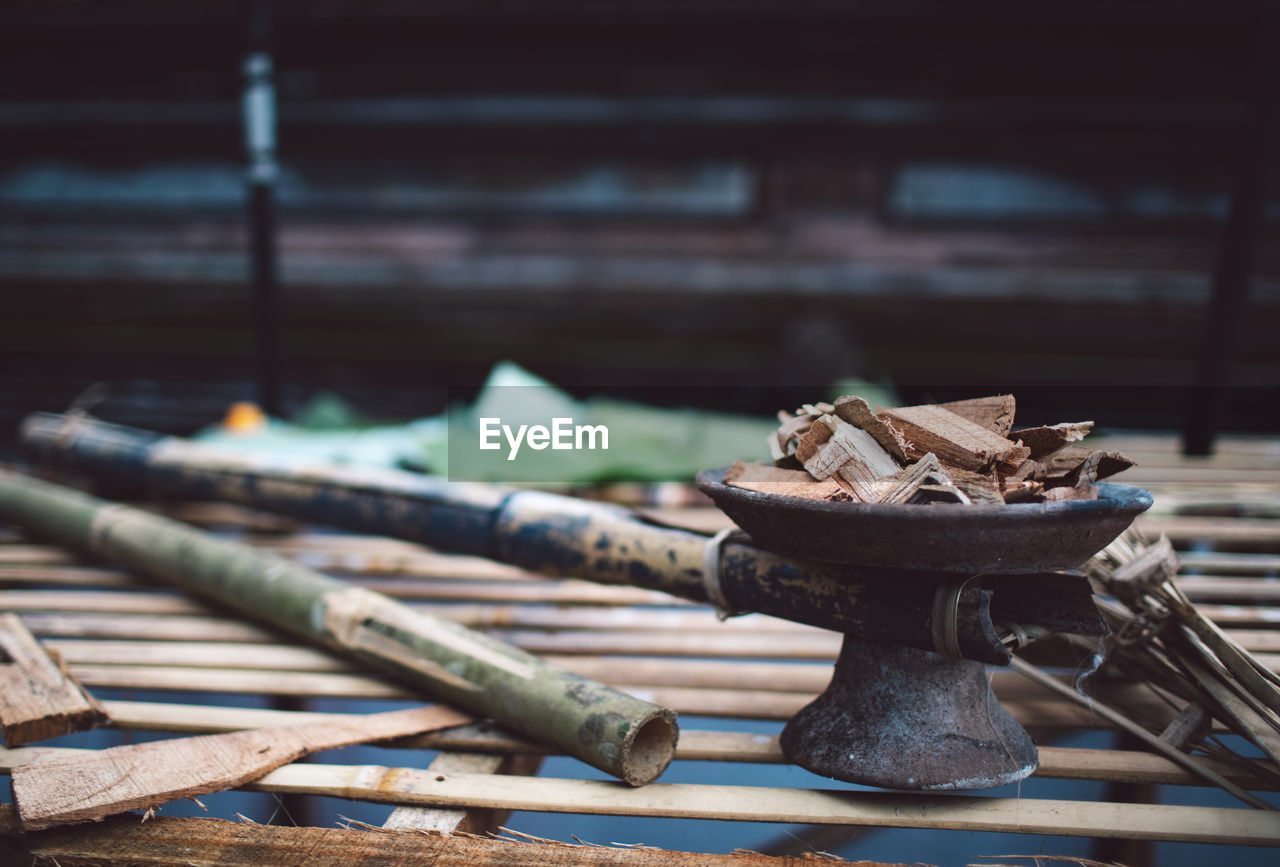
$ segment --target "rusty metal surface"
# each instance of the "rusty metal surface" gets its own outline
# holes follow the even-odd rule
[[[1114,539],[1153,501],[1144,489],[1106,483],[1098,484],[1098,500],[1034,504],[990,505],[885,505],[858,503],[835,503],[761,493],[723,484],[724,468],[704,471],[697,476],[697,485],[760,546],[789,555],[828,562],[909,569],[985,573],[1033,572],[1075,568]]]

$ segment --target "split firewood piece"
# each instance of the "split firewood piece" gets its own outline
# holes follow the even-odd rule
[[[897,473],[900,467],[890,454],[867,432],[839,419],[833,415],[825,415],[818,419],[799,441],[796,456],[812,476],[820,481],[833,478],[858,502],[875,502],[877,496],[874,485],[876,481]]]
[[[1047,472],[1046,466],[1038,461],[1028,458],[1011,471],[1001,476],[1003,485],[1008,486],[1017,485],[1028,480],[1040,480],[1044,478]]]
[[[1006,486],[1003,491],[1004,502],[1008,504],[1038,502],[1042,501],[1045,488],[1044,483],[1040,481],[1026,480],[1014,486]]]
[[[997,474],[993,471],[983,473],[958,467],[946,467],[946,471],[953,485],[974,503],[992,503],[1001,504],[1005,502],[1000,481]]]
[[[756,462],[746,463],[739,461],[732,465],[725,475],[725,484],[762,493],[830,501],[847,501],[853,498],[833,479],[819,481],[803,470],[785,469]]]
[[[343,719],[127,745],[73,756],[41,759],[12,769],[12,791],[23,830],[32,831],[64,824],[93,821],[128,810],[150,808],[169,801],[234,788],[261,777],[273,769],[313,752],[407,736],[468,723],[472,718],[441,704],[372,715],[356,720]]]
[[[1015,443],[989,429],[939,406],[923,405],[883,410],[878,415],[891,419],[911,445],[907,454],[916,459],[928,452],[934,452],[944,464],[953,464],[962,468],[983,472],[995,467],[1004,472],[1011,472],[1030,456],[1030,449]]]
[[[1082,440],[1091,432],[1094,425],[1093,420],[1076,423],[1064,423],[1048,426],[1044,426],[1014,431],[1008,434],[1009,440],[1018,441],[1031,450],[1031,459],[1039,460],[1065,446]]]
[[[876,502],[901,504],[916,502],[920,499],[933,499],[920,497],[921,488],[946,488],[952,486],[952,479],[947,470],[943,468],[936,456],[931,453],[926,455],[920,460],[895,474],[875,482],[873,487],[877,495]]]
[[[1078,500],[1094,500],[1098,498],[1097,488],[1091,484],[1080,486],[1062,486],[1044,489],[1042,497],[1045,502],[1056,502]]]
[[[1044,478],[1047,487],[1076,486],[1082,476],[1091,477],[1093,482],[1110,477],[1135,465],[1133,461],[1117,451],[1090,450],[1086,447],[1067,445],[1045,458],[1046,470]]]
[[[3,727],[3,741],[7,748],[93,728],[108,721],[108,716],[96,700],[67,673],[57,658],[41,646],[15,613],[0,614],[0,723]]]
[[[771,459],[777,464],[795,468],[799,465],[794,458],[799,439],[808,431],[814,421],[823,414],[815,411],[812,405],[806,404],[794,414],[779,410],[778,417],[780,426],[768,439]]]
[[[926,484],[919,487],[915,497],[912,502],[920,504],[939,503],[951,503],[969,505],[972,501],[960,489],[953,485],[944,485]]]
[[[877,415],[863,397],[850,395],[838,398],[835,403],[834,413],[838,418],[851,424],[855,427],[866,431],[901,464],[908,463],[907,444],[901,433],[888,420]]]
[[[1016,406],[1014,395],[1007,394],[942,403],[937,405],[1003,437],[1007,435],[1012,428]]]
[[[1080,465],[1076,471],[1074,484],[1066,484],[1049,488],[1044,491],[1044,500],[1049,501],[1088,500],[1098,498],[1096,485],[1099,475],[1099,468],[1107,453],[1100,451],[1094,451]]]

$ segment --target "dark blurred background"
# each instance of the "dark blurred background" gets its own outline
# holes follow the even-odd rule
[[[448,386],[475,384],[502,358],[582,393],[620,388],[659,404],[680,401],[676,385],[700,385],[698,401],[763,414],[787,403],[786,387],[855,377],[897,385],[906,402],[1011,390],[1035,411],[1123,426],[1181,430],[1207,407],[1215,429],[1275,430],[1280,389],[1280,251],[1271,181],[1275,64],[1262,63],[1272,23],[1262,2],[1008,4],[999,3],[599,0],[595,2],[276,2],[252,37],[250,3],[9,2],[0,31],[0,438],[11,443],[16,422],[31,409],[63,409],[93,381],[109,384],[99,415],[181,434],[220,417],[230,401],[260,397],[273,376],[282,414],[324,387],[373,415],[408,418],[441,411]],[[278,105],[278,174],[269,191],[278,207],[279,365],[261,353],[250,267],[241,66],[253,48],[269,53]]]

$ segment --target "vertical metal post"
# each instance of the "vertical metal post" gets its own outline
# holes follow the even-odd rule
[[[250,280],[253,288],[257,370],[257,400],[262,409],[270,415],[281,416],[281,360],[279,342],[279,306],[275,196],[278,167],[276,161],[276,112],[270,39],[271,9],[268,0],[251,0],[249,7],[249,51],[243,66],[245,82],[242,105],[244,139],[247,159],[248,217],[250,256]]]
[[[1250,285],[1256,249],[1263,219],[1276,138],[1277,111],[1280,107],[1280,60],[1276,53],[1280,45],[1280,14],[1275,3],[1266,3],[1261,38],[1256,92],[1248,134],[1243,146],[1230,201],[1230,210],[1215,270],[1204,339],[1200,352],[1183,439],[1184,455],[1210,455],[1222,415],[1233,348]]]

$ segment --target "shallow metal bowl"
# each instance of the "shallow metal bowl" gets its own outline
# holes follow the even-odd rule
[[[794,557],[832,563],[924,570],[984,573],[1016,573],[1077,568],[1122,533],[1137,516],[1152,505],[1152,495],[1142,488],[1107,483],[1097,484],[1099,499],[1031,504],[920,505],[829,502],[751,491],[723,483],[727,467],[702,471],[695,482],[758,546]]]

